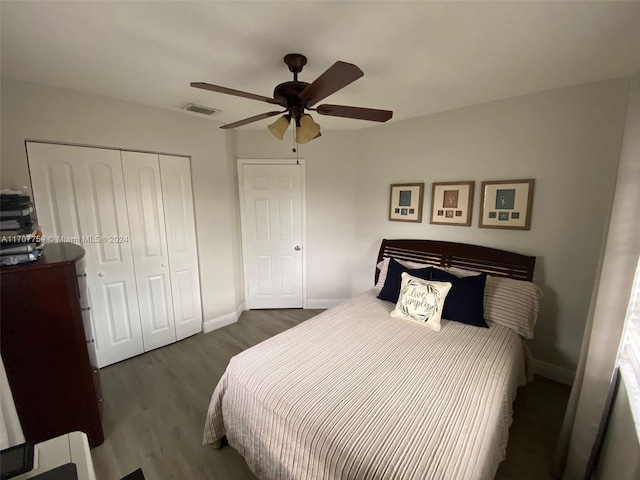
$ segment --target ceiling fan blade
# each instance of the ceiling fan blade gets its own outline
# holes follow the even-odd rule
[[[207,83],[201,82],[191,82],[190,85],[192,87],[211,91],[221,93],[242,97],[274,104],[279,104],[279,102],[272,98],[250,93],[225,87],[215,85]]]
[[[358,107],[338,105],[323,104],[317,107],[317,113],[324,115],[349,118],[373,121],[384,122],[392,118],[393,112],[388,110],[384,110]]]
[[[310,106],[343,88],[364,75],[360,68],[353,64],[337,61],[313,82],[300,92],[299,98]]]
[[[221,126],[220,129],[230,129],[245,125],[251,123],[283,113],[286,113],[286,109],[285,111],[274,111],[268,112],[251,117]]]

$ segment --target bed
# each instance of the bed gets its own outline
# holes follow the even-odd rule
[[[220,448],[223,439],[240,452],[255,475],[262,479],[494,479],[498,465],[504,459],[516,390],[533,377],[533,360],[523,339],[532,337],[538,310],[539,290],[531,282],[536,258],[500,250],[457,243],[422,240],[382,240],[375,276],[376,287],[345,303],[320,314],[233,357],[213,393],[204,428],[204,443]],[[421,270],[454,273],[460,278],[485,277],[483,304],[488,329],[443,318],[439,331],[390,315],[396,305],[378,298],[385,283],[391,283],[392,266],[401,263],[411,273]]]

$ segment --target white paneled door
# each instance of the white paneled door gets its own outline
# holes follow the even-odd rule
[[[27,142],[32,188],[38,218],[45,237],[54,241],[79,243],[86,249],[86,275],[90,304],[83,314],[89,314],[95,334],[98,365],[102,367],[185,338],[202,330],[202,316],[192,188],[189,158],[110,149]]]
[[[138,298],[145,351],[160,347],[176,341],[176,336],[165,223],[160,168],[157,154],[122,151],[122,160],[129,222],[133,244],[133,254],[138,292]]]
[[[242,168],[243,188],[243,211],[246,272],[248,276],[245,280],[248,292],[248,307],[252,309],[269,308],[299,308],[303,307],[302,228],[302,204],[301,169],[300,165],[273,165],[243,164]]]
[[[107,365],[144,352],[128,223],[121,213],[127,211],[120,155],[120,151],[29,142],[28,149],[32,186],[39,222],[46,238],[56,241],[72,241],[83,245],[86,250],[87,278],[92,328],[96,335],[96,350],[99,366]]]
[[[197,260],[197,250],[192,189],[191,184],[190,163],[189,158],[161,155],[159,157],[167,238],[167,245],[170,261],[170,275],[173,294],[173,307],[177,340],[182,339],[201,331],[202,327],[202,314],[200,300],[199,274]]]

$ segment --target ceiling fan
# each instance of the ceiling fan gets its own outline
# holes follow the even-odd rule
[[[272,98],[202,82],[191,82],[192,87],[256,100],[284,107],[283,111],[271,111],[221,126],[220,128],[229,129],[238,127],[281,114],[285,114],[268,127],[273,135],[281,139],[292,120],[296,122],[296,143],[305,143],[320,136],[320,127],[305,110],[314,111],[321,115],[384,122],[392,118],[393,111],[340,105],[324,104],[312,108],[315,104],[353,82],[364,75],[361,69],[353,64],[337,61],[315,80],[310,84],[297,79],[308,59],[304,55],[293,53],[284,56],[284,62],[293,74],[293,80],[276,85]]]

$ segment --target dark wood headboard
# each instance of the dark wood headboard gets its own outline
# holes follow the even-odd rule
[[[383,239],[376,264],[386,257],[439,266],[444,268],[457,267],[475,271],[484,272],[490,275],[532,281],[536,257],[524,255],[492,248],[453,242],[426,240],[395,240]],[[378,279],[379,271],[376,267],[375,283]]]

